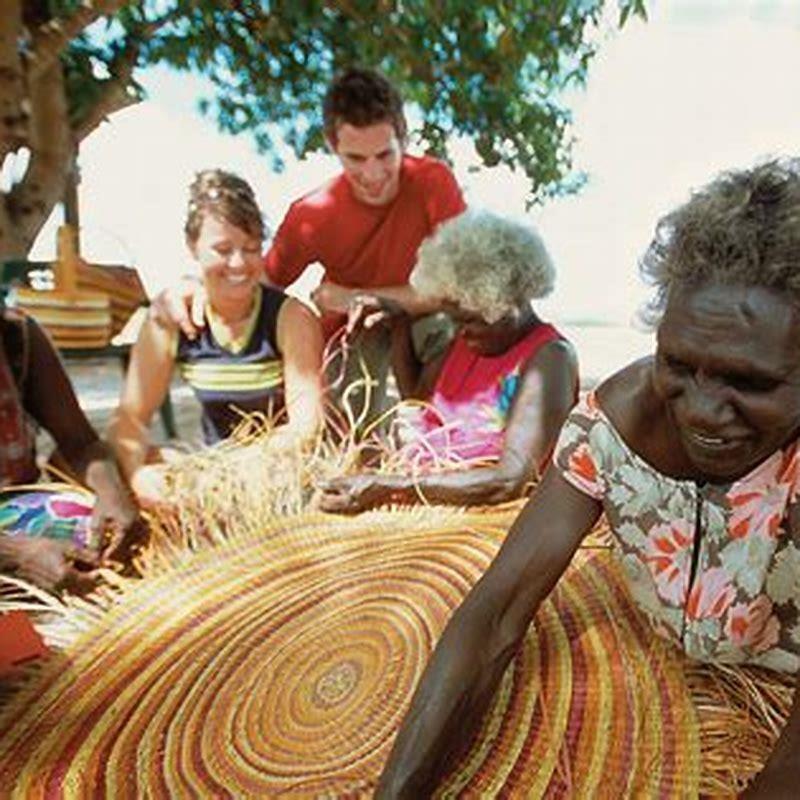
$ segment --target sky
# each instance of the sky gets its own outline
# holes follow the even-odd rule
[[[638,278],[637,261],[649,242],[657,220],[722,169],[748,165],[763,157],[796,152],[800,138],[800,107],[793,81],[800,72],[800,4],[794,0],[655,0],[649,4],[649,21],[632,20],[621,32],[604,31],[585,89],[572,92],[566,99],[574,114],[575,166],[588,174],[588,182],[579,195],[556,199],[525,214],[525,179],[504,169],[470,171],[475,159],[469,142],[456,143],[455,170],[469,203],[530,220],[543,234],[558,269],[556,292],[538,307],[557,322],[593,321],[629,326],[648,293]],[[189,267],[182,236],[187,187],[195,170],[217,166],[236,171],[252,183],[273,229],[292,200],[337,173],[335,158],[319,153],[299,162],[288,156],[285,172],[273,174],[269,158],[258,154],[250,138],[219,135],[215,123],[196,112],[196,102],[205,89],[202,79],[153,67],[136,75],[149,92],[147,101],[114,115],[82,145],[80,198],[83,255],[96,262],[136,264],[150,292],[174,282]],[[58,213],[36,242],[32,259],[52,259]],[[314,270],[297,288],[301,296],[318,279]]]

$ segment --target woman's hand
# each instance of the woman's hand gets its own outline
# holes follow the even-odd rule
[[[169,490],[166,475],[168,467],[167,463],[157,463],[143,465],[132,475],[130,482],[131,488],[142,506],[146,508],[161,506],[166,503]],[[162,449],[159,455],[164,455],[166,450]]]
[[[5,559],[14,575],[50,592],[65,591],[76,594],[85,594],[94,589],[98,582],[99,557],[94,551],[76,546],[70,542],[42,537],[31,537],[25,536],[9,537],[5,536],[4,541]]]
[[[335,513],[356,513],[394,500],[398,487],[391,486],[391,477],[365,473],[351,476],[343,477],[324,482],[321,486],[320,508],[324,511]]]
[[[129,563],[138,550],[147,542],[148,529],[140,515],[139,509],[127,492],[121,490],[117,492],[106,492],[98,493],[90,522],[93,540],[101,542],[101,549],[100,553],[102,561],[112,561],[124,564]]]

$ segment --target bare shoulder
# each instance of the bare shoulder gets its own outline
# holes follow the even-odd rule
[[[578,360],[576,352],[572,344],[564,339],[554,339],[541,347],[529,357],[524,366],[523,373],[528,374],[539,372],[550,374],[554,371],[558,371],[572,379],[577,380],[578,370]]]
[[[295,352],[299,349],[306,350],[310,349],[316,351],[322,349],[322,329],[318,316],[306,305],[301,301],[293,297],[287,297],[281,305],[277,320],[277,336],[279,348],[285,355],[288,349]]]
[[[596,391],[598,402],[603,411],[623,438],[636,448],[636,443],[645,439],[645,431],[652,427],[654,420],[658,418],[659,401],[653,390],[652,379],[653,357],[647,356],[630,364],[601,383]]]
[[[278,324],[281,325],[284,321],[294,326],[298,324],[315,328],[319,326],[319,319],[313,310],[299,299],[289,296],[288,295],[281,305],[278,315]]]

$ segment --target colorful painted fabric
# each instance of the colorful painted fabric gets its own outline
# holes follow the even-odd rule
[[[658,632],[698,660],[731,663],[752,663],[785,672],[795,672],[800,666],[800,541],[795,541],[786,526],[789,510],[800,494],[800,454],[797,441],[777,452],[744,477],[730,484],[703,484],[663,476],[629,448],[591,394],[574,409],[563,429],[556,449],[555,462],[567,481],[584,493],[602,502],[632,596]]]
[[[407,443],[402,451],[405,459],[411,463],[426,464],[438,459],[449,461],[480,461],[498,459],[502,454],[506,429],[514,397],[519,387],[522,367],[546,344],[562,337],[550,323],[537,326],[520,341],[503,354],[496,356],[483,356],[470,349],[461,336],[457,336],[444,362],[428,406],[408,419],[401,435]]]
[[[14,536],[44,537],[62,540],[70,540],[75,544],[82,547],[91,545],[90,523],[94,499],[78,492],[60,492],[35,490],[0,494],[0,530],[3,534]]]

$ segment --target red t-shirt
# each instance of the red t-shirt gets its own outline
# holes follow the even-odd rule
[[[265,260],[265,269],[270,280],[278,286],[287,286],[297,279],[309,264],[320,262],[325,270],[325,280],[352,288],[371,288],[406,284],[415,262],[419,245],[442,222],[465,210],[463,195],[452,173],[446,165],[432,158],[405,155],[402,162],[398,194],[392,202],[384,206],[370,206],[355,198],[347,178],[343,174],[292,204],[276,234]]]

